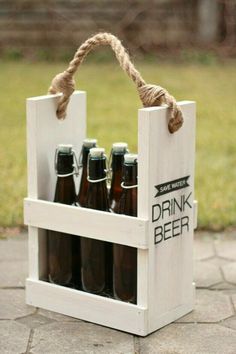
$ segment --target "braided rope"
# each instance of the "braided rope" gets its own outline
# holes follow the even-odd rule
[[[57,114],[58,119],[64,119],[66,115],[66,109],[71,95],[75,89],[75,82],[73,77],[81,64],[89,52],[96,47],[100,45],[110,45],[115,54],[118,61],[121,67],[128,75],[136,85],[139,95],[144,107],[157,106],[165,104],[170,108],[170,118],[168,123],[168,127],[171,134],[175,132],[183,125],[183,118],[182,113],[176,102],[175,98],[169,94],[167,90],[157,85],[146,84],[140,73],[136,69],[131,61],[129,56],[119,39],[110,33],[98,33],[84,42],[78,49],[68,67],[65,71],[55,76],[49,89],[49,93],[53,94],[58,93],[63,93],[58,103]]]

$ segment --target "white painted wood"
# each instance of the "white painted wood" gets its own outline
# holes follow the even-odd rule
[[[39,256],[38,258],[39,251],[38,232],[38,228],[33,227],[29,226],[28,229],[28,252],[29,272],[29,277],[32,279],[39,279]]]
[[[168,318],[163,323],[167,324],[175,319],[175,309],[181,308],[191,309],[189,304],[193,304],[192,278],[193,280],[192,267],[193,217],[195,140],[195,103],[187,102],[179,102],[184,116],[184,125],[176,134],[170,134],[167,125],[167,119],[168,111],[166,107],[152,107],[139,110],[139,139],[138,143],[139,165],[138,217],[149,218],[149,226],[148,277],[148,295],[149,333],[160,327],[160,318]],[[156,228],[163,227],[165,223],[171,222],[182,217],[189,218],[189,230],[185,227],[181,236],[172,237],[155,245],[154,233]],[[178,200],[183,195],[190,195],[189,200],[190,207],[186,206],[184,212],[177,212],[173,215],[168,215],[165,211],[163,220],[152,221],[152,206],[157,205],[154,209],[157,213],[162,202],[167,201],[164,205],[168,205],[168,200],[174,197]],[[166,194],[155,197],[157,190],[155,186],[181,178],[189,175],[189,187],[170,192]],[[166,235],[167,237],[172,233],[168,231]],[[154,220],[159,215],[154,214]]]
[[[58,120],[56,116],[56,108],[60,94],[36,97],[27,99],[27,148],[28,170],[28,195],[29,197],[52,201],[54,197],[56,178],[54,167],[54,156],[57,145],[61,143],[72,144],[78,156],[82,145],[82,141],[86,135],[86,96],[85,92],[77,91],[71,97],[67,112],[67,116],[65,120]]]
[[[40,200],[28,199],[26,197],[24,205],[24,212],[25,224],[44,229],[48,229],[91,238],[96,239],[113,242],[113,243],[124,244],[134,247],[141,248],[147,248],[148,225],[148,221],[140,218],[136,218],[112,213],[66,205],[58,203],[48,202]]]
[[[59,95],[32,98],[27,100],[28,198],[25,199],[25,221],[29,226],[29,277],[26,288],[27,302],[29,304],[121,330],[144,336],[182,316],[192,310],[194,302],[194,289],[192,269],[193,230],[197,222],[197,204],[193,202],[194,198],[195,111],[195,104],[191,102],[178,102],[184,114],[184,126],[172,136],[167,129],[167,117],[168,111],[166,107],[152,107],[139,110],[138,147],[139,160],[138,169],[139,180],[138,201],[138,218],[112,214],[99,211],[52,203],[56,180],[54,169],[54,153],[58,143],[72,143],[78,155],[83,139],[86,135],[86,96],[84,92],[77,92],[72,95],[69,105],[66,121],[58,121],[55,114]],[[128,304],[123,302],[55,285],[39,280],[45,278],[47,267],[46,229],[133,246],[138,248],[138,264],[137,305]],[[182,217],[189,217],[189,229],[184,228],[181,236],[172,237],[154,245],[154,229]],[[174,197],[177,201],[187,193],[191,193],[184,211],[179,211],[172,215],[164,215],[164,219],[152,222],[152,205],[158,205]],[[188,181],[190,186],[155,197],[157,190],[154,186],[190,175]]]
[[[194,216],[193,218],[194,230],[197,229],[198,219],[198,201],[196,200],[194,200],[193,203]]]
[[[156,325],[151,324],[149,328],[148,333],[151,333],[180,318],[192,311],[194,307],[195,291],[195,286],[193,282],[192,287],[192,293],[188,301],[186,298],[186,300],[183,304],[164,313],[156,319],[155,324]]]
[[[46,279],[47,277],[47,247],[46,230],[33,227],[29,226],[28,229],[28,246],[29,268],[29,277],[32,279]]]
[[[138,249],[137,256],[137,303],[139,306],[148,307],[148,272],[149,268],[148,259],[149,253],[148,255],[148,250]]]
[[[60,286],[57,285],[31,279],[27,279],[26,284],[26,300],[27,304],[58,312],[67,315],[107,326],[140,335],[147,335],[147,309],[142,307],[111,299]]]

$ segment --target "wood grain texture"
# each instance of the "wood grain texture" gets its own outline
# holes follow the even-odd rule
[[[60,286],[40,281],[28,279],[26,282],[26,300],[27,304],[43,308],[49,310],[57,312],[77,318],[107,326],[143,336],[147,334],[147,309],[142,307],[111,299]]]
[[[138,216],[148,218],[149,222],[149,240],[148,263],[146,270],[148,294],[149,324],[149,332],[159,328],[162,321],[158,320],[163,317],[171,321],[175,319],[175,308],[190,309],[193,304],[193,289],[192,285],[193,277],[193,259],[192,255],[193,243],[193,222],[194,174],[195,152],[195,103],[186,101],[179,104],[184,116],[184,125],[179,131],[171,135],[168,130],[167,123],[168,109],[164,107],[152,107],[139,110],[139,140],[138,144],[139,164],[138,168],[139,180],[138,209]],[[189,175],[189,185],[185,188],[163,194],[156,197],[157,190],[155,186],[181,178]],[[180,225],[182,217],[188,219],[188,226],[184,227],[180,235],[173,237],[173,225]],[[188,202],[183,205],[182,211],[175,205],[175,213],[173,209],[174,198],[180,204],[183,197],[189,196]],[[161,241],[155,244],[156,240]],[[158,232],[158,238],[155,237]]]

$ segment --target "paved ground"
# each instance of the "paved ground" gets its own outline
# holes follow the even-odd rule
[[[212,234],[202,233],[196,234],[194,251],[195,277],[197,288],[196,308],[192,313],[156,332],[145,338],[141,338],[117,331],[25,305],[24,282],[27,272],[27,235],[22,234],[0,241],[0,353],[22,354],[27,353],[31,354],[58,353],[81,353],[128,354],[132,353],[149,354],[190,354],[194,353],[203,354],[236,354],[236,232],[225,234]]]

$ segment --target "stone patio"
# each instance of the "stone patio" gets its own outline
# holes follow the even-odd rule
[[[203,354],[236,354],[236,232],[224,234],[202,233],[195,233],[194,256],[194,276],[197,288],[195,310],[177,321],[150,335],[145,338],[141,338],[125,333],[71,318],[55,313],[25,305],[25,296],[24,285],[27,274],[27,234],[22,234],[0,240],[0,353],[34,354],[55,353],[77,353],[90,354],[94,353],[115,354],[128,354],[132,353],[149,354],[190,354],[194,353]]]

